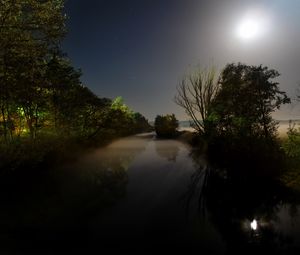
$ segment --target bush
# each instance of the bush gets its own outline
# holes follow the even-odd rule
[[[154,124],[156,133],[158,137],[167,138],[171,138],[176,136],[177,135],[178,121],[173,113],[172,115],[166,114],[168,115],[162,116],[158,115],[155,119],[155,123]]]
[[[291,121],[288,129],[287,136],[288,134],[287,140],[283,143],[283,147],[287,155],[288,156],[294,158],[300,158],[300,128],[295,128],[295,124],[292,125]]]

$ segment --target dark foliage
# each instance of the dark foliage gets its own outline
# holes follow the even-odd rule
[[[81,71],[75,69],[60,48],[61,42],[65,34],[64,0],[50,1],[19,1],[2,0],[0,11],[0,125],[0,155],[1,159],[0,168],[15,169],[17,165],[37,165],[49,153],[56,150],[63,152],[65,148],[61,145],[65,143],[71,146],[75,143],[101,145],[118,137],[148,131],[150,127],[147,120],[140,114],[133,112],[123,103],[121,97],[113,100],[96,96],[91,90],[80,81]]]
[[[178,121],[175,116],[174,114],[170,115],[166,114],[168,115],[162,116],[158,115],[155,119],[155,121],[154,125],[157,136],[163,138],[171,138],[176,136],[177,135]]]
[[[223,136],[230,137],[234,139],[243,139],[247,137],[262,137],[266,139],[274,139],[276,135],[276,124],[271,115],[275,110],[279,109],[281,105],[291,103],[285,92],[280,90],[277,82],[271,81],[279,76],[278,71],[261,66],[251,66],[239,63],[237,64],[228,64],[221,74],[219,79],[220,89],[212,104],[211,114],[208,118],[211,128],[212,135]]]
[[[221,74],[219,81],[220,87],[218,93],[214,99],[210,111],[211,113],[205,121],[210,128],[208,130],[205,135],[208,145],[208,155],[211,160],[218,167],[226,169],[228,176],[232,178],[243,179],[248,180],[252,178],[277,178],[284,168],[285,160],[285,156],[284,152],[280,147],[277,137],[277,124],[272,117],[272,113],[283,104],[290,103],[290,100],[285,93],[280,90],[277,82],[272,81],[280,75],[277,71],[261,66],[251,66],[239,63],[227,65]]]

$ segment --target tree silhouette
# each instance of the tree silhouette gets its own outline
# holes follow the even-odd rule
[[[219,85],[216,79],[216,74],[215,70],[212,66],[210,69],[197,70],[193,73],[186,75],[183,79],[180,84],[177,88],[177,94],[175,97],[175,101],[179,106],[183,107],[188,116],[192,121],[191,126],[196,129],[199,134],[205,134],[209,129],[207,119],[210,115],[211,106],[214,99],[218,93],[219,89]]]
[[[169,138],[173,137],[176,135],[178,126],[178,121],[175,116],[174,114],[169,115],[168,113],[167,115],[163,116],[158,115],[156,116],[154,125],[156,133],[158,137]]]
[[[251,66],[239,63],[237,64],[228,64],[221,74],[219,81],[220,89],[213,102],[212,110],[210,119],[218,134],[235,137],[255,137],[274,138],[276,134],[276,123],[273,119],[271,114],[283,104],[291,103],[285,92],[281,91],[278,83],[273,81],[280,74],[275,70],[260,66]]]

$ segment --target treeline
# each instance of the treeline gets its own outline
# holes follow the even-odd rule
[[[98,97],[80,82],[81,71],[75,69],[61,49],[61,43],[66,33],[64,6],[64,0],[49,1],[31,0],[2,0],[0,11],[0,119],[1,161],[7,151],[7,147],[22,143],[26,140],[36,143],[41,139],[55,137],[85,141],[90,140],[104,142],[117,137],[145,131],[150,128],[147,120],[139,113],[135,113],[126,106],[120,97],[114,100]],[[3,146],[6,150],[3,154]]]
[[[114,136],[119,135],[124,135],[141,131],[148,127],[146,119],[140,114],[132,112],[118,97],[115,101],[104,98],[99,98],[80,82],[81,72],[73,68],[67,58],[61,53],[60,44],[66,32],[65,25],[66,17],[63,13],[64,1],[15,0],[17,1],[1,0],[0,19],[0,99],[1,121],[0,136],[7,142],[21,136],[29,136],[34,140],[39,133],[54,133],[66,136],[76,136],[89,138],[94,137],[104,132]]]

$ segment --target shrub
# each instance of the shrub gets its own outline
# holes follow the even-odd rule
[[[166,138],[170,138],[175,136],[177,135],[178,121],[173,113],[172,115],[166,114],[168,115],[162,116],[158,115],[155,119],[155,123],[154,124],[156,133],[158,137]]]
[[[292,125],[291,121],[289,126],[287,134],[288,136],[286,141],[284,142],[283,147],[286,153],[289,157],[295,158],[299,158],[300,156],[300,128],[295,128],[295,124]]]

